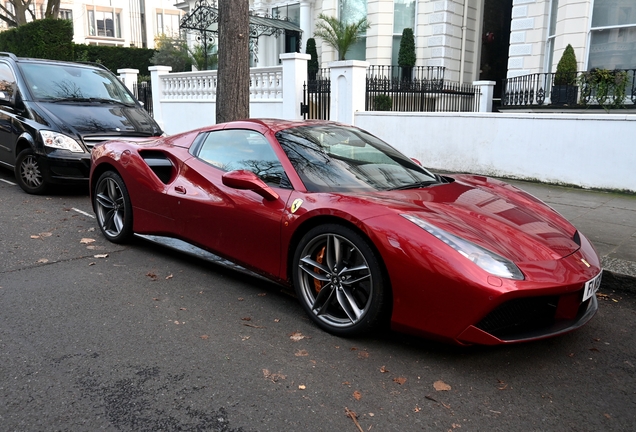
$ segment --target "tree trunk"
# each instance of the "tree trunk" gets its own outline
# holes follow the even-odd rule
[[[216,105],[216,122],[220,123],[249,118],[249,0],[220,0],[218,10],[219,14],[218,23],[219,46],[218,57],[218,79]]]
[[[45,18],[52,18],[57,19],[59,14],[60,4],[61,0],[48,0],[45,14]]]

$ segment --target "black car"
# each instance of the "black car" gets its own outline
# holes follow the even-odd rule
[[[10,53],[0,53],[0,165],[14,169],[17,182],[28,193],[43,194],[51,184],[87,184],[90,167],[90,153],[93,146],[100,142],[112,139],[146,139],[164,134],[158,125],[114,74],[101,65],[26,58],[19,58]]]

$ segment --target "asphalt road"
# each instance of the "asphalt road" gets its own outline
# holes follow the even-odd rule
[[[14,182],[11,172],[0,169],[0,431],[500,431],[633,431],[636,424],[636,296],[607,277],[599,293],[600,309],[596,317],[579,331],[554,339],[516,346],[456,348],[390,332],[359,339],[342,339],[320,331],[306,317],[295,298],[269,282],[140,240],[124,247],[108,243],[98,232],[87,195],[81,190],[42,197],[25,195]],[[356,421],[346,414],[356,412]]]

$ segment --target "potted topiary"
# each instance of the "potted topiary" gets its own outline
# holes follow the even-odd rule
[[[311,57],[307,64],[308,74],[308,80],[316,80],[316,77],[319,70],[319,65],[317,52],[315,39],[310,37],[307,41],[306,50],[306,54],[309,54]]]
[[[554,105],[576,105],[577,101],[578,86],[576,85],[577,77],[577,62],[573,47],[569,43],[561,56],[560,62],[558,62],[553,84],[551,96],[551,103]]]
[[[402,34],[398,55],[398,65],[401,69],[402,75],[402,80],[406,81],[410,81],[412,77],[412,70],[416,63],[415,44],[413,30],[410,28],[404,28]]]

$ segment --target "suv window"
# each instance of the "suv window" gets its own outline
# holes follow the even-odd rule
[[[270,186],[289,188],[290,184],[279,161],[269,143],[263,135],[255,131],[241,130],[220,130],[210,132],[205,139],[199,150],[198,157],[204,161],[225,171],[240,170],[250,170]]]
[[[81,66],[40,63],[21,62],[19,66],[25,77],[26,83],[35,100],[80,100],[91,99],[116,102],[133,105],[135,100],[123,89],[123,85],[107,71],[96,68],[90,68]]]
[[[0,95],[0,99],[5,100],[11,99],[15,91],[16,87],[16,83],[15,76],[11,68],[5,63],[0,63],[0,90],[4,95]]]

